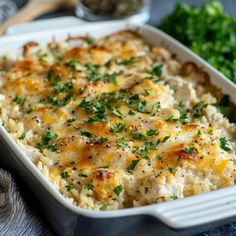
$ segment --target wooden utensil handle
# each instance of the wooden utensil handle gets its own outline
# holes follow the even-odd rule
[[[9,19],[7,21],[0,25],[0,35],[3,35],[6,29],[10,26],[14,24],[24,23],[25,22],[31,20],[36,17],[44,13],[58,9],[60,4],[45,3],[45,4],[34,2],[36,1],[29,1],[29,2],[23,9],[19,11],[16,15]]]

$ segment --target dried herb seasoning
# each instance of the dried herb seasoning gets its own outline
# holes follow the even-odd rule
[[[140,10],[144,7],[145,1],[146,0],[99,0],[101,1],[93,0],[81,0],[81,3],[93,13],[99,15],[105,16],[120,17],[130,15]]]

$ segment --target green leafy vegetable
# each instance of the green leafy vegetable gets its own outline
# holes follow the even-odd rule
[[[118,133],[124,131],[122,130],[127,130],[127,128],[125,124],[121,123],[116,123],[110,127],[110,131],[113,133]]]
[[[87,43],[89,44],[93,44],[94,40],[95,39],[89,36],[86,38]]]
[[[146,136],[142,134],[137,131],[131,131],[132,136],[136,139],[140,139],[144,141],[147,141],[147,137]]]
[[[128,147],[128,143],[125,137],[123,137],[119,139],[117,145],[118,147],[123,148],[124,148]]]
[[[71,185],[67,185],[65,186],[68,192],[71,191],[72,187]]]
[[[208,3],[204,4],[201,8],[191,7],[183,3],[178,3],[173,13],[165,18],[164,18],[159,27],[172,36],[183,43],[206,60],[231,80],[236,83],[236,32],[236,19],[226,14],[221,3],[217,1],[211,1]]]
[[[193,117],[197,118],[203,115],[203,113],[205,109],[206,107],[207,109],[208,104],[204,103],[205,102],[200,102],[196,104],[193,109]]]
[[[68,123],[72,123],[77,120],[74,118],[70,118],[68,119],[67,120]]]
[[[122,185],[118,185],[115,189],[114,187],[114,190],[113,190],[117,196],[119,196],[123,189]]]
[[[26,100],[26,98],[21,98],[17,96],[16,96],[14,100],[12,101],[16,102],[16,104],[20,105],[24,105],[24,104]]]
[[[146,133],[146,135],[149,136],[149,137],[154,135],[157,134],[157,130],[149,129],[151,130],[147,130]]]
[[[65,179],[69,177],[69,176],[68,172],[63,172],[60,174],[63,179]]]
[[[51,149],[52,152],[57,151],[57,147],[55,143],[56,139],[57,139],[58,135],[50,131],[47,131],[42,137],[42,142],[37,144],[36,148],[37,147],[42,153],[43,149]]]
[[[81,135],[85,136],[89,138],[91,138],[93,135],[89,132],[85,131],[81,131]]]
[[[105,204],[103,204],[100,208],[101,211],[103,211],[107,209],[107,205]]]
[[[226,117],[228,118],[230,122],[234,122],[235,121],[233,109],[231,105],[230,104],[230,99],[228,95],[223,95],[217,107],[220,112]]]
[[[221,137],[220,139],[219,137],[220,145],[221,149],[222,149],[227,152],[232,152],[232,150],[229,146],[229,142],[225,137]]]
[[[20,135],[19,139],[22,140],[24,140],[26,136],[26,133],[24,132]]]
[[[74,60],[70,60],[72,61],[67,62],[65,65],[71,69],[72,71],[77,72],[78,71],[76,67],[76,63],[78,63]]]
[[[121,119],[123,119],[124,118],[122,114],[118,109],[114,108],[112,111],[112,113]]]
[[[128,166],[127,170],[129,173],[133,173],[132,172],[140,160],[139,159],[137,160],[132,160],[131,164]]]
[[[162,75],[163,67],[163,65],[161,64],[159,65],[157,65],[153,67],[150,73],[152,76],[157,76],[158,77]]]
[[[186,148],[184,149],[187,154],[191,155],[195,152],[193,151],[196,151],[196,148],[194,147],[189,147],[191,148]]]

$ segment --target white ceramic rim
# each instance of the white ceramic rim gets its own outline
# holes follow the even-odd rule
[[[40,183],[52,196],[56,201],[69,210],[79,215],[94,218],[105,218],[122,217],[136,215],[150,215],[157,218],[170,227],[178,229],[204,224],[234,216],[236,216],[236,186],[229,187],[199,195],[177,200],[145,206],[134,208],[116,210],[100,211],[93,211],[80,208],[74,205],[63,197],[37,168],[15,142],[1,124],[0,126],[0,134],[5,141],[18,157],[24,166]],[[145,25],[137,26],[118,21],[111,22],[89,23],[70,28],[58,30],[41,32],[32,34],[28,33],[21,35],[0,37],[0,45],[6,45],[10,43],[20,43],[22,44],[31,39],[63,34],[70,32],[88,32],[93,35],[94,30],[109,28],[114,32],[126,29],[135,29],[144,36],[150,35],[155,44],[155,37],[160,39],[168,47],[172,47],[180,59],[182,54],[182,60],[190,60],[203,67],[217,86],[222,88],[223,92],[227,92],[231,97],[233,102],[236,104],[236,97],[232,95],[236,94],[236,86],[223,75],[199,57],[177,41],[161,31],[151,26]]]

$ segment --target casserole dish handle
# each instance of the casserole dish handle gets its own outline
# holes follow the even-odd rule
[[[203,194],[196,196],[190,197],[183,199],[163,203],[151,208],[151,214],[159,219],[169,226],[173,228],[185,228],[213,222],[219,220],[223,218],[228,218],[236,215],[236,186],[226,188]]]

